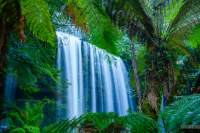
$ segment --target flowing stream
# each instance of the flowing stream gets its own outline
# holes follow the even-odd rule
[[[95,46],[83,41],[76,37],[62,32],[57,32],[58,43],[57,64],[58,68],[60,72],[60,76],[63,82],[58,85],[57,104],[57,112],[58,118],[64,119],[66,118],[71,119],[77,117],[86,112],[114,112],[120,115],[126,115],[129,110],[135,111],[135,106],[133,93],[131,89],[126,68],[122,60],[119,58],[107,53],[103,50],[96,47]]]

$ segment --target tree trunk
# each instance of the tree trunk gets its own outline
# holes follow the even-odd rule
[[[3,22],[0,18],[0,102],[1,100],[0,107],[0,114],[2,114],[3,108],[1,107],[2,105],[3,99],[4,89],[3,91],[4,85],[4,72],[6,57],[6,34],[7,36],[6,30],[6,26],[4,22],[4,20]]]
[[[135,84],[137,95],[138,110],[139,111],[143,110],[142,109],[142,105],[141,107],[142,103],[142,96],[140,95],[142,95],[140,82],[138,74],[137,65],[136,61],[135,54],[134,42],[132,40],[131,42],[131,46],[132,60],[132,64],[133,74],[135,82]]]
[[[163,94],[167,101],[171,93],[171,91],[173,87],[173,73],[172,64],[168,56],[166,55],[168,54],[167,50],[164,45],[161,42],[159,46],[153,45],[148,45],[147,47],[148,55],[146,61],[147,66],[148,64],[147,74],[146,72],[147,82],[147,90],[144,91],[147,93],[147,97],[152,109],[157,112],[159,107],[158,106],[158,100]]]

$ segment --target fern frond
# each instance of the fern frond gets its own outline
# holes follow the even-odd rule
[[[165,110],[162,114],[163,119],[165,124],[165,127],[168,132],[176,132],[180,131],[181,126],[184,125],[195,125],[200,124],[200,95],[195,94],[197,95],[183,96],[179,97],[169,106],[167,106]]]
[[[24,15],[25,16],[26,22],[30,30],[33,34],[34,35],[38,38],[43,41],[45,41],[52,45],[56,44],[55,43],[55,38],[56,38],[54,29],[51,21],[51,17],[49,11],[47,3],[43,0],[21,0],[20,2],[22,11],[22,15]]]
[[[43,132],[46,133],[65,133],[68,132],[66,133],[70,132],[68,133],[72,132],[73,128],[71,125],[69,120],[64,120],[57,122],[49,125],[45,127],[44,126]]]
[[[69,0],[67,4],[67,10],[68,14],[71,18],[73,23],[88,33],[89,33],[88,37],[89,42],[90,42],[100,48],[104,49],[109,52],[113,54],[118,55],[117,43],[119,39],[120,34],[118,33],[120,32],[112,23],[109,19],[103,12],[104,12],[102,8],[97,1],[93,0]]]
[[[176,18],[185,2],[183,1],[185,0],[171,0],[168,5],[167,3],[166,5],[163,9],[164,14],[163,19],[163,29],[162,33],[163,31],[163,36],[167,36],[165,35],[168,34],[169,29],[175,18]]]
[[[167,46],[172,47],[176,46],[181,50],[188,55],[190,54],[187,49],[187,47],[194,48],[198,46],[199,38],[199,33],[198,26],[200,23],[200,13],[199,15],[200,9],[200,1],[198,0],[187,0],[185,1],[181,0],[176,1],[178,2],[173,2],[175,6],[171,6],[175,8],[170,10],[174,10],[174,14],[173,14],[169,12],[169,18],[166,17],[166,21],[167,23],[168,25],[166,33],[166,39],[169,45]],[[167,20],[171,20],[169,21],[167,22]]]

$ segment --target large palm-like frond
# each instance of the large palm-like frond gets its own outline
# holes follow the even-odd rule
[[[199,15],[200,9],[200,1],[198,0],[187,0],[180,3],[179,9],[177,14],[171,23],[168,29],[168,38],[173,37],[177,35],[179,35],[180,38],[183,39],[183,37],[186,37],[196,25],[200,24],[200,13]]]
[[[188,52],[187,51],[187,47],[193,47],[197,45],[198,45],[199,38],[198,40],[199,34],[198,30],[199,31],[197,27],[200,23],[200,13],[199,15],[200,9],[200,1],[198,0],[187,0],[185,1],[181,0],[176,1],[178,2],[173,2],[174,8],[170,10],[175,13],[172,13],[176,15],[170,15],[171,14],[170,11],[166,18],[166,21],[165,21],[168,25],[165,30],[166,30],[165,35],[167,41],[168,47],[177,47],[184,52],[185,50],[185,53],[190,53]],[[186,43],[187,41],[187,44],[191,44],[190,45],[186,45]],[[166,8],[166,9],[170,8],[170,6]],[[188,40],[189,40],[190,43],[188,43],[187,39]]]
[[[185,0],[181,0],[175,1],[176,0],[171,0],[169,3],[165,4],[161,11],[163,15],[163,20],[162,35],[164,37],[166,37],[168,33],[169,28],[170,29],[173,22],[175,18],[176,18],[185,2],[183,1]]]

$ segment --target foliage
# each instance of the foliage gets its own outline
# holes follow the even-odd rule
[[[45,41],[52,45],[56,44],[55,43],[55,34],[53,26],[51,21],[51,17],[49,11],[47,3],[43,0],[36,0],[38,1],[32,0],[22,0],[18,1],[12,0],[7,1],[1,0],[0,2],[1,12],[0,12],[2,16],[4,16],[1,21],[7,23],[10,29],[6,29],[9,31],[7,32],[13,31],[17,31],[19,34],[19,36],[23,34],[24,30],[24,19],[20,19],[23,17],[25,17],[25,21],[28,26],[28,27],[33,34],[35,36],[43,41]],[[13,15],[8,13],[12,13],[13,11]],[[5,20],[9,20],[10,21],[5,21]]]
[[[186,125],[196,125],[200,124],[200,95],[194,94],[195,95],[183,96],[177,96],[175,101],[173,103],[166,107],[165,111],[162,113],[161,114],[162,117],[164,121],[165,128],[167,132],[179,132],[181,128],[181,126]]]
[[[144,95],[147,95],[151,93],[155,93],[153,98],[149,99],[149,102],[153,105],[152,103],[157,104],[155,100],[151,99],[158,99],[161,93],[159,92],[165,93],[164,95],[168,97],[171,95],[172,88],[175,86],[177,77],[173,71],[178,71],[176,65],[177,58],[181,50],[186,56],[191,55],[190,50],[193,47],[199,45],[193,43],[198,41],[198,33],[197,27],[200,23],[199,15],[200,9],[200,1],[196,0],[174,0],[164,1],[160,0],[156,1],[150,0],[138,0],[130,1],[132,0],[122,1],[123,0],[116,1],[108,0],[107,2],[99,4],[99,8],[103,6],[102,10],[110,17],[111,21],[121,28],[121,29],[125,29],[130,38],[134,38],[136,35],[140,42],[141,41],[145,42],[147,50],[146,52],[145,61],[144,75],[147,80]],[[188,36],[190,40],[188,44],[187,42]],[[168,88],[165,87],[168,86]]]
[[[117,44],[117,48],[119,52],[119,56],[124,60],[122,61],[127,61],[127,62],[131,60],[131,54],[130,45],[130,41],[127,35],[124,33],[124,34]]]
[[[29,34],[27,37],[27,41],[24,43],[22,43],[16,40],[16,38],[15,34],[11,34],[9,38],[8,44],[9,44],[7,56],[8,71],[9,71],[15,75],[19,88],[27,92],[36,92],[40,89],[45,87],[47,89],[53,89],[58,81],[58,72],[54,63],[56,50],[55,47],[53,47],[45,43],[43,43],[33,37]],[[50,83],[48,82],[51,81]]]
[[[65,7],[66,7],[66,0],[53,1],[51,0],[45,0],[45,1],[48,5],[49,11],[52,16],[54,13],[58,13],[59,11],[59,13],[63,12]],[[53,17],[52,19],[54,19]]]
[[[43,111],[45,105],[51,102],[52,101],[47,100],[43,100],[43,101],[30,102],[26,102],[24,107],[22,108],[21,108],[17,106],[11,107],[11,109],[8,113],[9,123],[11,132],[17,132],[15,133],[22,131],[29,133],[40,133],[40,126],[43,119],[44,118]]]
[[[99,47],[105,49],[113,54],[122,56],[128,62],[131,58],[130,43],[130,39],[134,39],[136,51],[136,57],[139,74],[142,80],[142,84],[146,84],[146,73],[151,71],[149,80],[154,86],[149,87],[159,95],[164,92],[164,86],[168,83],[169,89],[173,89],[173,95],[183,93],[188,93],[189,86],[185,84],[190,80],[197,75],[197,72],[193,72],[193,68],[199,71],[200,17],[200,0],[132,0],[68,0],[66,6],[63,0],[54,2],[50,0],[20,0],[20,4],[18,0],[0,0],[0,22],[6,20],[9,35],[7,45],[8,43],[7,58],[8,72],[14,73],[19,88],[30,93],[39,91],[41,89],[54,89],[58,83],[58,72],[55,65],[55,58],[56,52],[54,27],[51,21],[51,14],[64,10],[67,5],[67,14],[71,17],[71,21],[77,26],[81,27],[83,31],[87,33],[88,40]],[[130,113],[126,116],[119,116],[113,113],[88,113],[72,120],[67,120],[59,121],[48,126],[44,130],[44,132],[53,133],[71,132],[76,127],[84,128],[88,125],[100,132],[114,131],[116,126],[124,130],[130,130],[130,132],[156,132],[157,125],[153,119],[141,113]],[[166,107],[166,110],[159,115],[164,121],[165,129],[169,132],[179,132],[182,125],[195,125],[200,124],[200,95],[192,95],[190,96],[179,96],[173,103]],[[41,123],[44,117],[43,112],[44,103],[41,101],[35,104],[27,103],[24,108],[15,107],[8,115],[10,117],[11,131],[14,133],[21,132],[39,133],[41,129]],[[16,31],[18,26],[22,26],[20,32],[26,31],[27,38],[26,42],[20,42],[15,35],[9,31]],[[148,111],[149,107],[145,98],[144,105]],[[25,20],[19,24],[20,17],[25,17]],[[47,43],[41,42],[46,41]]]
[[[68,133],[72,131],[73,129],[73,127],[71,123],[67,120],[63,120],[55,123],[53,123],[45,127],[43,130],[44,133]]]
[[[145,133],[156,132],[156,128],[157,126],[154,120],[151,118],[141,113],[130,113],[129,115],[122,117],[122,121],[123,125],[128,127],[128,129],[129,127],[131,132],[140,133]]]
[[[55,124],[49,125],[51,126],[46,127],[45,131],[47,132],[56,133],[69,132],[73,130],[75,128],[87,128],[88,125],[90,125],[90,129],[91,128],[97,132],[110,132],[115,131],[130,130],[130,132],[140,133],[155,132],[156,130],[156,124],[153,119],[140,113],[131,113],[126,116],[118,116],[114,113],[86,113],[79,117],[79,118],[67,121],[62,121]]]
[[[50,14],[49,12],[47,3],[43,0],[21,0],[21,3],[22,15],[24,15],[26,19],[26,22],[30,30],[33,34],[34,35],[40,39],[47,42],[52,45],[55,45],[55,34],[51,20]]]
[[[82,1],[74,2],[79,8],[79,4],[84,4],[92,6],[93,5],[94,10],[96,9],[102,16],[98,17],[94,16],[89,17],[89,20],[85,19],[86,23],[94,19],[99,18],[103,16],[110,19],[110,20],[122,29],[126,31],[128,35],[132,37],[137,36],[139,40],[144,40],[149,48],[152,44],[152,47],[161,47],[162,50],[165,46],[168,52],[174,47],[179,48],[179,50],[187,51],[187,47],[186,49],[185,46],[186,37],[190,36],[191,33],[198,36],[197,31],[193,30],[200,22],[199,18],[193,16],[198,15],[199,9],[199,5],[200,5],[198,0],[191,0],[193,1],[188,0],[184,1],[185,0],[176,0],[164,1],[160,0],[156,1],[148,0],[139,0],[129,1],[131,0],[123,1],[122,0],[116,1],[108,0],[107,2],[101,1],[88,0],[86,1]],[[77,7],[77,12],[81,12],[82,14],[89,13],[85,10],[82,10]],[[74,14],[75,19],[77,15],[77,20],[83,20],[78,18],[79,14]],[[160,51],[162,55],[165,51]],[[175,52],[170,54],[176,54]],[[98,13],[95,12],[93,15]]]
[[[194,87],[195,87],[196,78],[198,77],[199,71],[200,58],[199,53],[198,55],[200,49],[197,48],[190,51],[191,55],[192,56],[188,56],[180,55],[176,58],[178,59],[176,64],[175,66],[176,68],[174,74],[175,72],[176,84],[176,89],[173,90],[173,94],[176,95],[186,95],[191,92],[191,88]]]
[[[190,35],[189,34],[188,39],[190,46],[192,46],[194,48],[198,48],[200,44],[200,39],[199,41],[200,35],[199,36],[200,30],[200,25],[198,25],[194,28],[193,29]]]
[[[138,65],[138,72],[139,74],[143,74],[145,69],[145,58],[146,48],[142,45],[141,45],[138,43],[137,42],[138,46],[136,49],[136,58],[137,62],[140,62],[136,65]]]
[[[44,0],[40,0],[36,2],[35,0],[1,0],[0,3],[1,10],[0,13],[1,18],[0,19],[1,26],[0,30],[0,40],[1,44],[0,49],[1,50],[0,55],[1,60],[0,61],[0,74],[1,79],[0,83],[1,93],[2,95],[3,77],[5,77],[5,70],[7,64],[8,73],[13,73],[17,77],[14,79],[18,80],[18,87],[29,92],[34,92],[38,91],[38,88],[46,87],[47,85],[53,88],[55,83],[57,71],[55,68],[54,63],[55,47],[55,34],[53,26],[51,21],[51,17],[49,13],[47,4]],[[13,32],[18,33],[19,39],[16,37],[10,37],[10,34],[13,34]],[[29,28],[29,32],[26,32],[28,37],[26,38],[24,33],[25,31],[25,27],[28,31]],[[48,43],[44,44],[35,38],[37,38]],[[29,45],[24,45],[22,44],[26,39],[29,41],[23,44],[31,44]],[[50,85],[48,81],[53,81]],[[51,44],[51,46],[47,45]],[[38,45],[43,44],[40,46]]]
[[[68,15],[72,18],[72,22],[76,25],[80,27],[85,31],[89,33],[88,35],[89,37],[89,41],[94,44],[98,47],[102,48],[113,54],[118,55],[117,43],[118,43],[122,36],[122,35],[119,29],[114,26],[110,20],[106,15],[102,15],[101,8],[97,8],[98,2],[99,1],[83,0],[69,0],[67,3],[67,11]]]
[[[99,35],[106,29],[105,33],[109,33],[106,31],[113,31],[111,26],[101,26],[102,22],[103,23],[111,22],[119,27],[120,29],[125,31],[131,40],[132,39],[138,38],[138,41],[143,42],[146,46],[145,61],[145,70],[143,70],[143,74],[146,79],[145,95],[150,95],[150,91],[154,97],[148,99],[153,108],[157,110],[157,106],[157,101],[151,99],[158,99],[161,93],[159,92],[164,92],[164,95],[168,97],[171,95],[171,91],[174,86],[176,77],[173,72],[176,65],[175,65],[177,58],[177,51],[171,49],[177,48],[184,53],[190,54],[188,48],[186,46],[186,42],[188,37],[191,33],[195,34],[196,31],[192,29],[200,24],[199,13],[200,6],[199,0],[176,0],[164,1],[160,0],[156,1],[152,0],[120,0],[116,1],[110,0],[105,1],[97,0],[78,0],[76,1],[68,1],[68,15],[72,17],[72,22],[86,31],[92,27],[93,31],[98,36],[91,36],[91,38],[108,38],[109,35],[103,36]],[[112,38],[105,40],[108,42]],[[109,34],[114,38],[113,34]],[[194,40],[194,37],[189,37]],[[95,27],[98,25],[99,29]],[[114,49],[116,47],[110,46]],[[153,103],[156,106],[153,107]],[[92,35],[93,32],[89,33]],[[98,23],[99,20],[101,23]],[[107,20],[106,22],[103,20]]]

